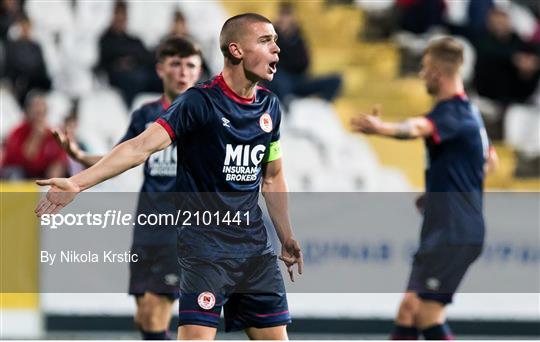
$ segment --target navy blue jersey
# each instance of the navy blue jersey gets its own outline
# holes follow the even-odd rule
[[[176,164],[176,144],[174,143],[166,149],[155,153],[151,155],[144,165],[144,181],[140,192],[171,192],[175,190]],[[126,141],[135,137],[142,133],[149,125],[165,114],[169,106],[162,96],[159,100],[145,104],[132,113],[130,124],[125,134],[119,143]]]
[[[422,243],[430,245],[451,244],[482,244],[484,236],[484,222],[482,212],[484,165],[489,149],[487,135],[479,111],[469,101],[465,95],[457,95],[450,99],[439,102],[427,116],[434,129],[434,133],[426,139],[427,159],[425,180],[426,184],[426,203],[422,233]]]
[[[170,205],[167,200],[166,196],[159,193],[175,192],[176,168],[176,144],[172,143],[167,149],[152,154],[146,161],[144,165],[144,178],[139,199],[137,211],[137,215],[155,213],[165,212]],[[130,124],[125,134],[122,138],[119,143],[126,141],[135,137],[142,133],[147,127],[153,123],[167,111],[169,105],[163,97],[158,100],[145,104],[132,113]],[[176,244],[176,231],[170,228],[154,229],[155,227],[135,225],[133,243],[147,245]]]
[[[182,226],[179,231],[179,252],[183,255],[238,257],[247,257],[264,254],[271,251],[258,202],[258,194],[262,176],[262,166],[265,161],[269,161],[268,154],[279,140],[279,129],[281,113],[277,97],[263,87],[257,87],[256,95],[251,99],[241,98],[232,91],[225,82],[221,74],[212,79],[188,90],[175,100],[165,115],[157,121],[165,128],[178,147],[178,161],[176,186],[177,192],[188,193],[204,193],[209,196],[193,195],[188,199],[184,198],[181,206],[183,210],[242,213],[242,219],[246,218],[245,213],[249,211],[249,226],[244,219],[239,227],[234,228],[228,225]]]

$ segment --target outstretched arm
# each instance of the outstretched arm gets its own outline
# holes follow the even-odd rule
[[[360,132],[366,134],[370,134],[389,137],[397,139],[415,139],[415,138],[431,136],[434,132],[434,128],[431,122],[426,117],[415,117],[399,122],[386,122],[381,120],[379,109],[375,107],[372,114],[370,115],[363,114],[357,117],[351,119],[351,123],[353,131]]]
[[[47,185],[51,186],[50,190],[44,198],[39,203],[35,211],[38,216],[45,214],[54,213],[58,212],[64,206],[71,202],[78,192],[82,191],[102,182],[144,162],[152,153],[163,149],[170,145],[172,141],[166,130],[160,125],[154,123],[140,135],[123,143],[118,145],[93,166],[69,178],[55,178],[37,181],[38,185],[46,186]]]
[[[279,258],[286,263],[291,280],[294,281],[293,265],[298,264],[298,273],[302,275],[303,265],[303,261],[302,252],[299,244],[294,237],[289,216],[287,192],[287,187],[282,168],[282,160],[278,159],[265,164],[263,179],[262,190],[270,217],[273,223],[282,246],[281,254]]]

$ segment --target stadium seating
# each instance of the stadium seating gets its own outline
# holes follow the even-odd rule
[[[464,82],[466,86],[472,83],[474,75],[474,68],[476,60],[476,52],[474,48],[470,42],[466,39],[461,37],[455,37],[462,45],[464,49],[464,63],[461,72]]]
[[[76,28],[77,30],[85,32],[92,36],[97,37],[104,31],[109,24],[112,16],[112,11],[114,3],[113,1],[78,1],[74,11],[74,16],[77,23]]]
[[[362,0],[355,0],[354,3],[365,11],[368,12],[379,11],[383,11],[389,9],[394,6],[395,1],[389,0],[391,1],[382,1]]]
[[[91,152],[102,154],[107,152],[118,142],[128,125],[128,114],[124,104],[120,96],[116,91],[109,89],[92,91],[81,99],[79,106],[79,134],[82,141],[87,144]]]
[[[49,1],[29,0],[25,2],[25,9],[29,16],[34,26],[35,31],[42,33],[51,35],[64,33],[74,28],[74,23],[73,12],[71,6],[71,2],[67,1]]]
[[[321,182],[320,180],[323,176],[323,172],[324,165],[321,159],[316,146],[307,139],[288,134],[284,134],[281,139],[281,143],[284,157],[284,169],[287,176],[287,181],[290,192],[308,192],[315,191]]]
[[[383,179],[381,179],[381,167],[374,152],[362,137],[355,136],[345,130],[337,115],[330,104],[318,99],[303,99],[293,101],[290,106],[289,114],[286,118],[286,134],[281,135],[286,139],[292,135],[297,137],[285,142],[284,152],[289,149],[293,154],[292,158],[287,156],[285,160],[298,158],[298,165],[294,166],[294,161],[286,161],[292,164],[292,170],[287,170],[288,177],[309,180],[310,191],[334,191],[338,192],[361,191],[380,191]],[[398,185],[395,191],[400,191],[408,188],[404,177],[399,177],[392,183]],[[314,150],[318,157],[306,158],[303,151],[311,156]],[[306,163],[306,159],[311,161]]]
[[[522,39],[527,40],[531,37],[535,30],[537,21],[533,14],[528,10],[518,3],[514,1],[510,2],[506,0],[509,14],[512,25],[518,34]]]
[[[507,110],[504,124],[505,130],[505,134],[504,134],[507,145],[508,144],[517,150],[531,156],[540,156],[540,108],[535,106],[519,105],[513,105]]]
[[[288,119],[295,143],[315,149],[326,173],[338,173],[347,168],[349,174],[336,176],[348,185],[342,188],[355,189],[379,189],[374,184],[394,171],[380,165],[399,166],[407,176],[408,182],[421,187],[422,167],[411,161],[403,164],[403,158],[396,156],[391,144],[351,136],[346,129],[348,120],[352,114],[368,110],[373,103],[383,103],[385,116],[390,119],[402,119],[405,114],[419,113],[430,105],[429,98],[419,90],[424,88],[419,80],[396,78],[399,63],[396,45],[390,42],[367,43],[358,41],[358,33],[365,24],[365,11],[386,11],[394,1],[377,2],[357,0],[354,6],[324,6],[319,3],[302,3],[299,12],[308,40],[317,42],[313,47],[313,73],[341,72],[344,76],[343,95],[333,107],[316,100],[293,104],[291,110],[295,112]],[[109,23],[113,6],[113,1],[77,1],[75,5],[68,1],[52,2],[29,0],[24,5],[34,24],[34,35],[42,45],[48,69],[53,81],[54,92],[48,98],[51,103],[51,121],[55,124],[60,123],[70,98],[83,97],[81,127],[99,127],[96,111],[111,121],[119,118],[118,123],[92,133],[86,133],[81,129],[85,141],[96,151],[107,151],[114,143],[127,122],[126,109],[111,99],[109,87],[94,76],[92,69],[97,61],[99,37]],[[142,38],[151,48],[168,29],[175,8],[179,8],[185,15],[193,37],[200,43],[212,73],[219,72],[223,63],[217,40],[222,21],[231,14],[254,10],[273,18],[277,4],[259,4],[220,2],[161,3],[157,6],[137,1],[129,3],[129,30]],[[509,7],[512,20],[521,34],[529,33],[533,25],[530,14],[517,4],[501,0],[500,5]],[[448,16],[453,23],[464,22],[466,1],[448,3]],[[471,79],[475,53],[465,41],[467,57],[463,75],[467,81]],[[97,93],[111,101],[114,114],[107,115],[105,106],[91,105]],[[508,134],[512,137],[520,120],[523,115],[510,112]],[[422,153],[420,145],[404,144],[404,155],[414,155]],[[149,100],[153,100],[158,95],[140,94],[132,109]],[[409,37],[406,44],[420,51],[426,43]],[[319,189],[319,181],[313,181],[311,189]],[[9,125],[3,124],[1,135],[6,133]],[[512,147],[516,143],[515,138],[508,138]],[[512,152],[502,154],[512,159]],[[514,184],[506,179],[502,185]],[[111,133],[116,125],[117,133]],[[311,21],[314,16],[320,20]]]
[[[229,15],[219,2],[207,1],[199,2],[180,2],[179,7],[186,17],[187,22],[190,29],[190,33],[193,37],[200,45],[204,55],[205,60],[211,72],[215,74],[221,70],[223,65],[223,58],[219,46],[219,41],[218,39],[222,24]]]
[[[446,2],[446,17],[447,21],[455,25],[462,25],[466,23],[467,19],[467,14],[469,3],[470,2],[466,0],[460,1],[452,1]]]
[[[22,111],[10,90],[2,86],[0,89],[0,98],[1,114],[2,118],[0,128],[0,141],[4,140],[10,132],[23,118]]]
[[[72,106],[70,98],[63,93],[58,91],[52,91],[46,95],[46,99],[48,107],[48,122],[51,127],[59,127],[63,125],[64,118],[69,114]]]
[[[155,93],[141,93],[137,95],[133,101],[130,112],[131,113],[145,104],[151,102],[158,100],[162,95],[163,94]]]
[[[144,42],[147,47],[151,48],[157,45],[159,41],[168,31],[173,19],[173,14],[176,7],[176,2],[160,2],[158,6],[154,2],[136,1],[134,2],[130,2],[128,8],[128,28],[129,32],[134,34],[140,38]]]
[[[80,29],[76,29],[65,33],[59,47],[59,56],[62,62],[62,67],[57,78],[57,88],[68,93],[73,97],[83,96],[93,88],[94,84],[94,77],[91,69],[98,63],[98,36],[94,33]]]

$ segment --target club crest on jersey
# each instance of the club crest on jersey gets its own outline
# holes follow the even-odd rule
[[[215,297],[213,293],[209,292],[202,292],[198,297],[198,305],[202,308],[206,310],[209,310],[213,308],[215,304]]]
[[[264,113],[260,118],[259,123],[261,128],[264,132],[269,133],[271,132],[273,127],[272,120],[269,114],[268,113]]]

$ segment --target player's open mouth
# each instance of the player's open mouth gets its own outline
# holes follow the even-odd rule
[[[277,62],[278,61],[269,63],[269,68],[271,72],[272,73],[276,73],[277,69]]]

